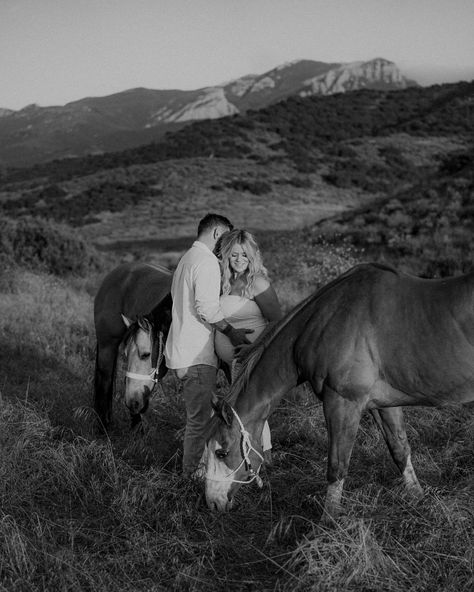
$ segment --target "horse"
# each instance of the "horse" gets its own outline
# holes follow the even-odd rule
[[[105,432],[112,419],[112,405],[117,359],[121,344],[126,343],[125,351],[129,351],[139,347],[144,362],[144,349],[150,348],[151,335],[160,335],[162,345],[167,336],[171,322],[171,308],[172,304],[170,292],[172,273],[164,267],[138,262],[119,265],[106,276],[100,286],[94,300],[94,319],[96,338],[96,353],[94,391],[94,408],[99,421],[99,428]],[[157,379],[162,379],[167,370],[162,354],[155,354],[149,349],[148,354],[155,364],[153,376],[144,376],[139,366],[128,367],[125,402],[130,411],[132,427],[139,423],[142,414],[147,408],[151,389]]]
[[[371,413],[380,429],[408,490],[417,497],[424,494],[414,471],[401,406],[411,405],[442,406],[467,403],[474,400],[474,273],[446,279],[424,279],[398,272],[389,266],[367,263],[356,266],[319,290],[294,308],[245,355],[238,375],[226,399],[214,402],[215,415],[210,424],[206,465],[205,492],[208,508],[224,512],[232,507],[235,493],[242,484],[255,481],[261,485],[259,474],[262,458],[259,442],[263,424],[284,394],[292,387],[307,381],[322,402],[328,436],[327,488],[321,521],[329,524],[336,520],[341,511],[342,492],[361,415],[366,409]]]

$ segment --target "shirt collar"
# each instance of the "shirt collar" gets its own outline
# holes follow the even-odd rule
[[[200,248],[200,249],[212,254],[214,257],[215,255],[207,245],[200,241],[196,240],[197,241],[194,241],[192,246],[195,247]]]

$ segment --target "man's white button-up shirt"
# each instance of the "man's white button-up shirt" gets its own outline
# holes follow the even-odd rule
[[[214,348],[214,333],[210,323],[216,323],[224,318],[219,302],[221,277],[218,259],[205,244],[199,241],[195,241],[192,246],[183,256],[179,262],[173,277],[171,291],[173,301],[172,314],[172,321],[165,349],[165,357],[168,368],[174,369],[183,368],[199,364],[204,364],[217,367],[218,363]]]

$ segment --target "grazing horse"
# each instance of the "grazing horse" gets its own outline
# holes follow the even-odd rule
[[[209,508],[221,511],[231,508],[235,492],[242,483],[261,480],[258,474],[261,464],[260,436],[263,424],[284,394],[293,386],[308,381],[322,402],[328,433],[328,485],[322,519],[329,522],[339,513],[343,486],[361,416],[364,410],[371,411],[409,490],[420,496],[422,492],[412,466],[401,406],[416,405],[440,406],[465,403],[474,400],[474,273],[453,278],[429,280],[410,276],[381,265],[363,264],[353,268],[324,287],[297,306],[259,341],[247,354],[240,372],[226,400],[216,403],[216,416],[211,420],[206,473],[206,497]]]
[[[115,373],[120,344],[125,340],[128,344],[143,344],[145,337],[140,330],[139,342],[136,329],[141,328],[161,335],[166,339],[171,321],[171,299],[170,292],[172,273],[164,267],[143,263],[125,263],[112,270],[104,279],[94,300],[94,318],[97,346],[96,354],[94,407],[99,419],[101,430],[107,429],[112,417],[112,404]],[[139,378],[127,377],[128,381],[135,380],[139,385],[126,400],[130,410],[133,426],[140,420],[140,414],[147,408],[150,389],[149,381]],[[156,376],[161,379],[166,372],[166,366],[160,358]]]
[[[142,414],[147,410],[151,394],[157,382],[163,377],[167,370],[163,362],[164,344],[168,330],[167,326],[159,325],[155,331],[155,322],[146,316],[138,316],[135,322],[122,314],[123,320],[128,329],[123,339],[125,357],[127,361],[127,369],[125,373],[125,386],[124,401],[130,412],[132,428],[140,423]]]

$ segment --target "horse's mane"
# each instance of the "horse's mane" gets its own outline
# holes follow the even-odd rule
[[[166,336],[171,322],[171,307],[172,303],[171,296],[168,292],[162,299],[149,313],[137,316],[126,330],[122,338],[122,343],[125,348],[129,341],[136,333],[139,327],[147,323],[151,324],[152,334],[153,338],[156,330],[164,330]]]
[[[251,374],[257,364],[261,358],[266,348],[308,303],[315,295],[311,295],[304,300],[289,312],[288,314],[275,324],[266,329],[257,340],[245,353],[243,357],[239,360],[240,364],[239,369],[226,399],[233,405],[239,393],[246,387]]]
[[[288,326],[299,313],[308,306],[317,301],[331,289],[343,281],[362,267],[376,267],[386,271],[397,273],[395,269],[389,266],[381,264],[362,264],[353,267],[321,288],[315,293],[309,296],[296,306],[284,317],[274,325],[270,326],[257,340],[253,346],[244,354],[240,361],[240,367],[229,392],[225,399],[231,404],[234,404],[239,394],[246,388],[252,372],[261,358],[268,345]]]

